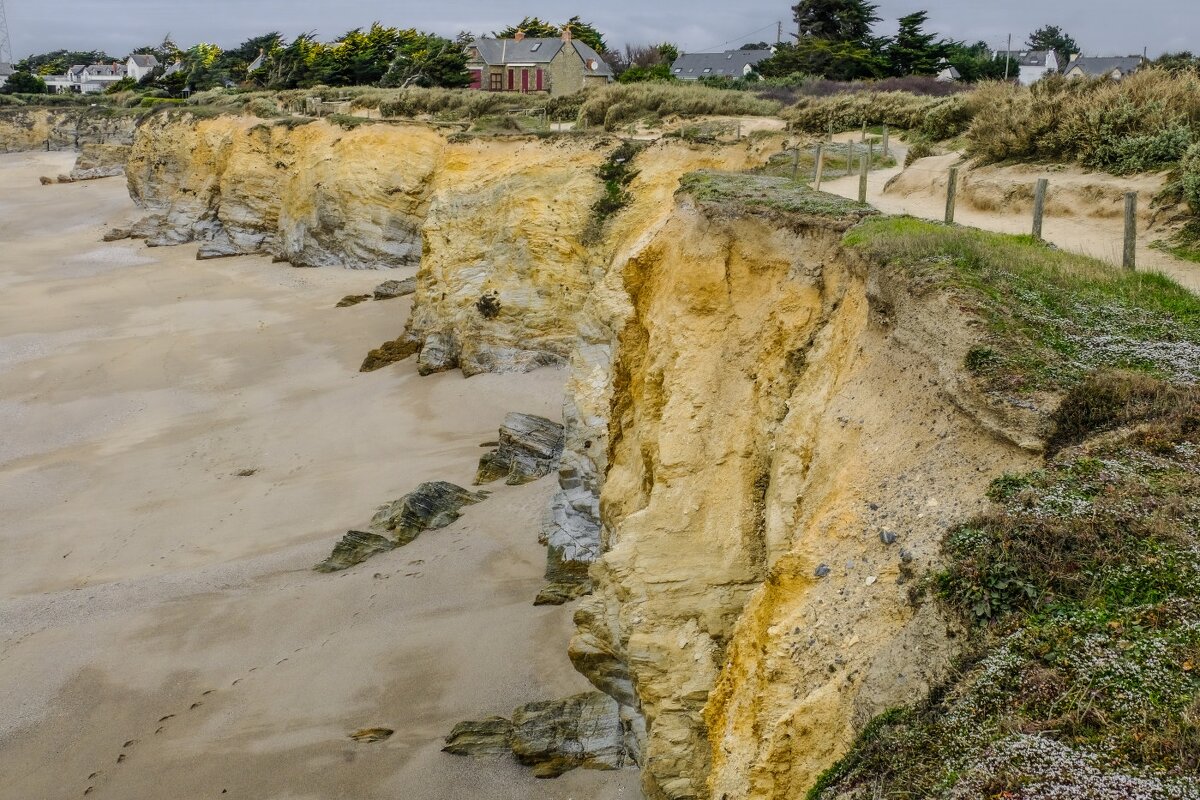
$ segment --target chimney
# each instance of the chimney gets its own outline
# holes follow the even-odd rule
[[[521,41],[525,38],[525,34],[523,30],[518,30],[514,36],[514,41]]]
[[[565,25],[562,29],[562,41],[567,42],[572,41],[572,35],[569,26]]]

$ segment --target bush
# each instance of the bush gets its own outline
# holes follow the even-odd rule
[[[1180,163],[1181,182],[1184,198],[1188,203],[1193,213],[1200,215],[1200,143],[1192,145],[1185,154]]]
[[[154,97],[143,97],[136,105],[141,108],[154,108],[169,105],[181,105],[185,102],[181,99]]]
[[[778,113],[779,103],[761,99],[749,93],[719,90],[703,86],[680,83],[641,83],[625,85],[612,85],[592,90],[580,107],[578,122],[581,126],[603,125],[608,130],[646,116],[670,116],[689,117],[715,115],[728,116],[766,116]]]
[[[922,136],[916,136],[909,143],[909,147],[905,159],[905,167],[909,166],[916,161],[920,159],[930,157],[938,154],[938,152],[929,139]]]
[[[964,97],[932,97],[897,91],[862,91],[828,96],[803,97],[784,112],[783,117],[801,130],[811,133],[820,133],[826,131],[831,120],[836,130],[850,130],[865,124],[871,126],[885,124],[898,128],[919,131],[933,140],[953,138],[966,131],[973,113],[972,104]]]

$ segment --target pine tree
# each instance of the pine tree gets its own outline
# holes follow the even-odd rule
[[[871,27],[881,19],[876,13],[878,6],[865,0],[802,0],[793,7],[794,19],[802,36],[825,40],[836,43],[867,44],[871,38]]]
[[[887,55],[891,72],[895,76],[935,74],[948,53],[949,48],[946,42],[938,41],[935,34],[923,32],[923,27],[928,20],[928,12],[920,11],[900,18],[898,35],[887,46]]]

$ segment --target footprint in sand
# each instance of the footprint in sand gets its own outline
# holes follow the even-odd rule
[[[202,703],[198,701],[192,704],[189,708],[189,710],[194,710],[202,705]]]

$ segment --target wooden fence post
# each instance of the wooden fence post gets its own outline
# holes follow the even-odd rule
[[[1137,206],[1138,196],[1136,192],[1130,192],[1125,194],[1125,224],[1123,266],[1126,270],[1132,271],[1136,269],[1137,214]]]
[[[887,124],[885,123],[882,128],[882,153],[885,160],[889,155],[889,129]]]
[[[864,152],[860,164],[859,189],[858,198],[860,203],[866,203],[868,183],[868,178],[870,163],[867,153]]]
[[[815,174],[815,189],[819,192],[823,176],[825,150],[824,145],[818,144],[817,148]]]
[[[1042,240],[1043,236],[1043,221],[1048,183],[1048,179],[1038,179],[1036,185],[1034,203],[1032,234],[1035,240]]]
[[[793,148],[792,179],[794,183],[797,180],[798,176],[799,146],[798,145]]]
[[[952,167],[950,170],[946,203],[945,220],[947,224],[954,224],[958,174],[959,171],[957,167]]]
[[[856,149],[855,144],[851,141],[847,143],[846,168],[846,176],[849,177],[854,174],[854,157]]]
[[[865,143],[867,138],[867,123],[865,120],[862,124],[861,142]]]

